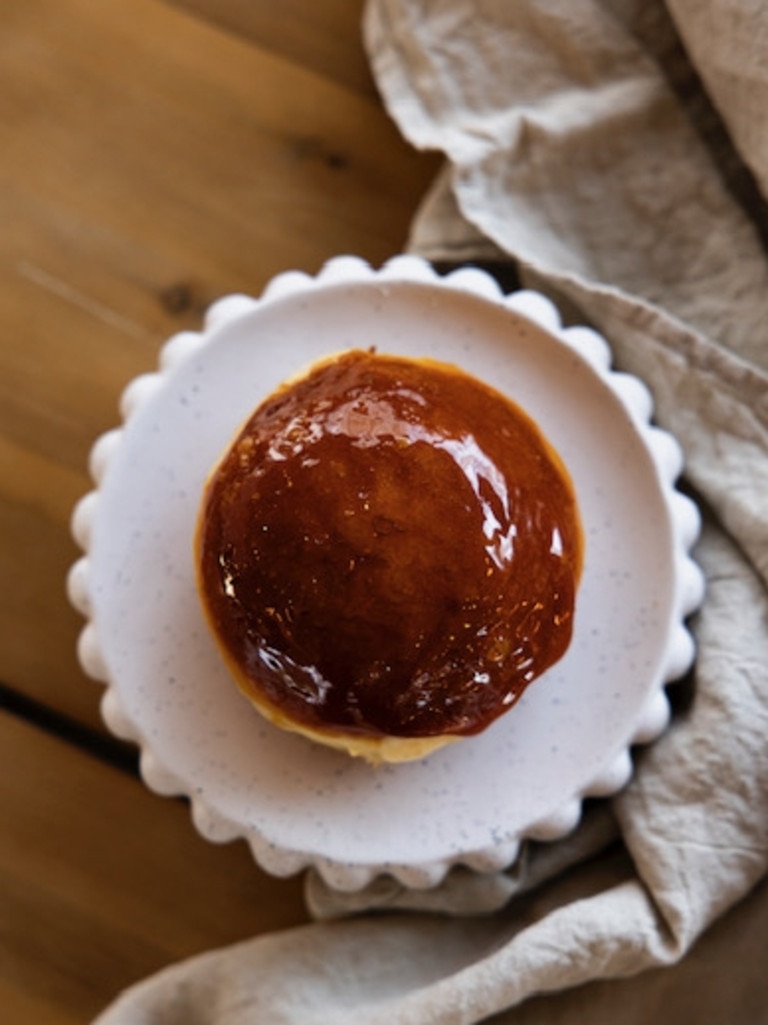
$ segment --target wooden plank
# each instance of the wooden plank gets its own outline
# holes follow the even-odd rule
[[[8,985],[0,978],[0,1004],[8,1021],[23,1023],[27,1025],[73,1025],[74,1020],[72,1015],[65,1009],[54,1004],[49,1000],[32,993],[20,991],[15,985]]]
[[[84,465],[95,437],[116,424],[118,394],[134,375],[153,368],[160,343],[180,327],[198,326],[203,309],[215,298],[230,291],[258,292],[273,274],[295,266],[313,272],[335,252],[356,252],[376,264],[402,247],[411,215],[435,169],[434,160],[415,154],[402,141],[375,98],[354,93],[322,75],[257,46],[160,0],[6,0],[0,12],[0,308],[4,331],[0,348],[0,572],[6,584],[0,598],[0,682],[99,729],[98,693],[79,674],[72,647],[80,625],[64,599],[64,573],[77,552],[67,533],[71,505],[89,486]]]
[[[0,574],[6,585],[0,591],[0,635],[1,683],[13,681],[22,692],[100,730],[101,725],[98,707],[103,689],[84,677],[76,660],[76,641],[83,622],[68,603],[63,582],[79,552],[69,538],[66,526],[72,506],[85,488],[82,475],[39,452],[15,444],[0,434]]]
[[[167,0],[256,44],[260,47],[285,57],[328,78],[361,93],[373,95],[375,87],[361,40],[361,24],[364,0],[325,0],[321,3],[308,4],[305,0],[283,0],[279,3],[247,0]]]
[[[0,715],[0,810],[0,1000],[5,1020],[50,1025],[87,1022],[123,988],[176,959],[262,933],[305,922],[300,879],[278,880],[261,873],[242,842],[221,846],[209,844],[194,832],[185,802],[156,797],[133,777],[102,764],[90,756],[7,715]]]

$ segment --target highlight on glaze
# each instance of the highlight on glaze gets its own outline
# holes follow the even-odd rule
[[[515,703],[529,684],[564,654],[571,638],[582,543],[576,500],[565,468],[531,419],[514,402],[453,366],[356,350],[325,361],[266,400],[248,420],[211,477],[199,526],[200,581],[209,620],[228,660],[246,689],[289,720],[314,730],[400,737],[462,736],[479,732]]]

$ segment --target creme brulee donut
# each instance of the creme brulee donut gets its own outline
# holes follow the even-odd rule
[[[211,475],[200,512],[197,541],[198,577],[207,619],[236,681],[258,709],[274,723],[375,762],[415,759],[453,739],[480,732],[515,703],[531,681],[559,659],[570,643],[582,553],[582,537],[574,492],[561,461],[529,417],[506,397],[451,365],[355,350],[327,359],[281,387],[257,408]]]

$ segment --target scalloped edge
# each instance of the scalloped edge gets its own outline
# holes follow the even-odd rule
[[[506,294],[488,273],[471,265],[440,276],[426,260],[412,255],[396,255],[376,271],[360,257],[342,254],[327,261],[315,277],[293,269],[273,277],[258,299],[240,294],[226,295],[209,306],[201,332],[183,331],[171,336],[161,348],[157,370],[134,378],[123,391],[118,409],[125,424],[160,385],[164,374],[206,344],[212,332],[268,302],[305,291],[342,283],[405,281],[464,291],[512,310],[553,335],[578,353],[619,398],[650,452],[673,525],[677,568],[676,623],[672,630],[658,689],[651,695],[627,746],[593,779],[557,811],[535,823],[520,836],[506,837],[489,847],[438,860],[414,864],[355,865],[276,846],[261,833],[236,826],[167,769],[123,709],[103,658],[92,617],[93,603],[89,588],[89,546],[99,503],[98,488],[120,443],[123,428],[112,429],[96,439],[89,457],[89,471],[95,487],[78,502],[71,517],[71,534],[84,553],[71,568],[66,582],[69,601],[86,621],[78,639],[77,654],[84,673],[105,686],[100,712],[111,733],[140,747],[140,773],[147,787],[160,795],[189,797],[191,822],[202,837],[217,844],[245,838],[257,864],[271,875],[285,877],[313,867],[330,888],[346,892],[358,891],[382,874],[392,876],[409,889],[425,889],[439,884],[451,868],[459,865],[478,872],[502,871],[514,863],[525,840],[555,841],[571,833],[579,823],[585,798],[609,798],[626,786],[633,773],[632,747],[651,743],[664,732],[672,715],[665,686],[686,674],[695,659],[695,641],[685,622],[701,605],[704,595],[704,576],[690,554],[702,527],[696,503],[675,488],[683,467],[683,453],[675,437],[651,423],[654,402],[648,388],[637,377],[612,369],[610,343],[595,329],[581,325],[564,327],[557,306],[543,294],[526,288]]]

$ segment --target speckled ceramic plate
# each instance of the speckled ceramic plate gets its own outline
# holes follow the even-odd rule
[[[386,871],[411,887],[433,885],[456,863],[487,871],[509,865],[524,837],[558,838],[576,825],[584,796],[614,794],[632,775],[631,746],[657,738],[669,719],[665,685],[688,669],[695,650],[684,620],[702,600],[702,577],[689,555],[700,524],[695,506],[674,488],[681,466],[680,448],[668,434],[650,425],[651,397],[638,379],[610,370],[608,344],[591,329],[562,327],[556,310],[546,298],[526,290],[504,297],[488,275],[469,268],[440,279],[423,260],[401,256],[376,272],[354,257],[333,259],[315,279],[293,271],[275,279],[260,299],[231,296],[212,307],[203,332],[178,334],[164,346],[159,371],[133,380],[122,398],[123,425],[97,441],[90,462],[96,487],[75,509],[72,532],[86,553],[69,574],[70,597],[87,619],[78,648],[85,671],[106,684],[102,711],[112,731],[140,745],[143,777],[156,792],[189,796],[194,821],[203,835],[218,842],[244,836],[261,867],[281,876],[314,865],[331,886],[353,890]],[[586,551],[572,643],[565,657],[530,687],[519,704],[482,734],[443,749],[420,762],[376,768],[272,727],[253,710],[230,680],[202,616],[193,574],[193,532],[205,478],[244,418],[279,382],[315,359],[344,348],[371,345],[380,351],[450,360],[512,395],[536,419],[565,461],[574,481],[585,529]]]

